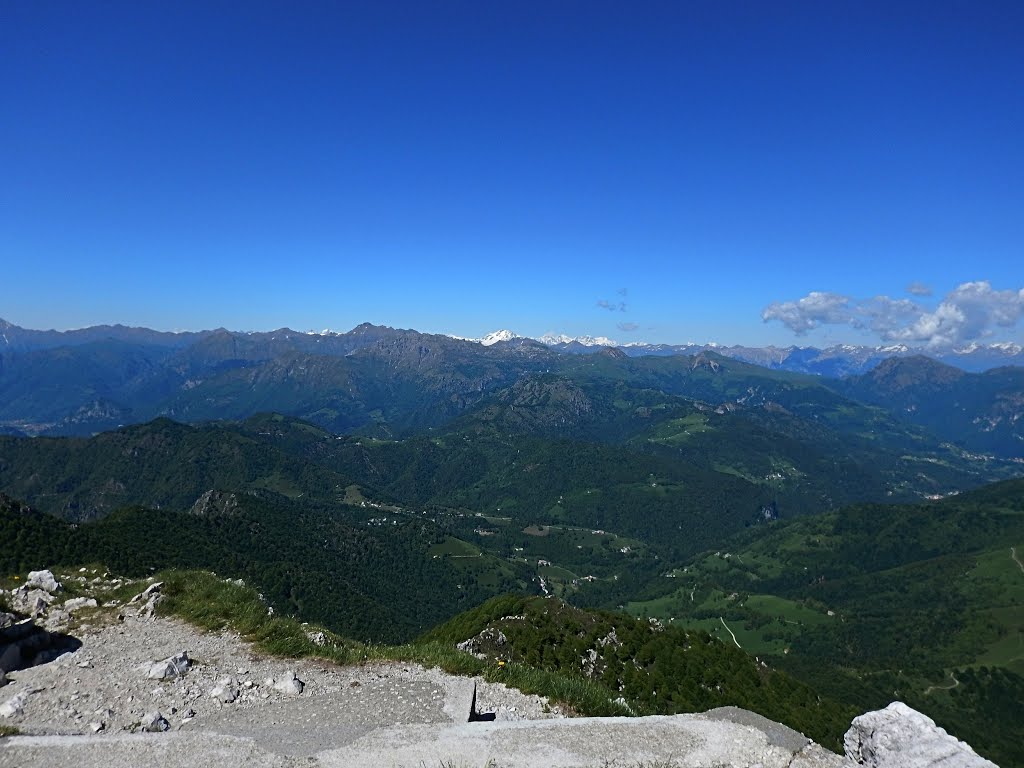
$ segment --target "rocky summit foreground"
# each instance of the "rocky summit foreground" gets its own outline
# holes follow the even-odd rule
[[[1,768],[85,768],[283,766],[421,767],[590,768],[605,766],[836,768],[866,765],[878,768],[978,768],[991,765],[924,716],[899,703],[856,719],[846,736],[846,758],[826,750],[792,729],[747,711],[728,707],[697,714],[635,718],[567,718],[546,700],[479,679],[463,678],[411,664],[377,662],[349,668],[316,660],[282,660],[265,656],[230,632],[202,633],[186,623],[154,614],[160,583],[139,583],[137,596],[123,605],[63,597],[58,581],[49,572],[36,572],[10,598],[15,606],[36,618],[14,622],[8,613],[0,630],[0,650],[7,668],[0,675],[0,725],[18,734],[0,740]],[[86,572],[73,578],[83,583],[102,578]]]

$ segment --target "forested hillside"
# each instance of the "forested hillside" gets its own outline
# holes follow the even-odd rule
[[[257,587],[278,611],[316,621],[354,639],[400,642],[496,593],[525,588],[526,582],[512,566],[489,557],[474,561],[474,573],[482,574],[481,584],[446,559],[432,557],[431,548],[444,542],[444,535],[430,521],[393,526],[356,526],[327,508],[293,503],[284,498],[211,493],[192,511],[155,510],[137,507],[123,509],[100,520],[75,526],[33,510],[5,496],[0,496],[0,573],[22,572],[48,564],[98,562],[129,576],[143,576],[163,568],[201,568],[215,570],[224,577],[241,578]]]
[[[912,505],[858,505],[825,515],[762,526],[739,536],[649,584],[647,593],[626,606],[630,613],[712,632],[790,672],[822,692],[866,710],[897,697],[928,714],[1001,764],[1020,763],[1024,716],[1024,526],[1024,480],[1001,483],[935,503]]]
[[[771,716],[836,750],[852,716],[856,714],[850,707],[816,694],[811,688],[700,631],[689,631],[654,621],[632,619],[621,614],[579,610],[555,599],[505,597],[490,601],[427,633],[421,640],[458,643],[494,661],[517,662],[548,671],[564,673],[599,682],[609,690],[618,692],[641,713],[698,712],[724,705],[738,706]]]

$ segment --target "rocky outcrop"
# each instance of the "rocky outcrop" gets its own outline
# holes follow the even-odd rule
[[[457,644],[457,649],[474,655],[480,658],[487,658],[488,652],[497,653],[504,649],[508,642],[506,635],[499,629],[491,627],[487,627],[476,636],[468,639]]]
[[[0,675],[7,673],[48,662],[79,647],[81,643],[66,635],[49,631],[34,620],[46,618],[51,606],[56,600],[56,595],[64,589],[49,570],[30,572],[22,585],[8,593],[11,607],[28,618],[22,618],[16,613],[0,612]]]
[[[212,490],[208,490],[198,498],[189,511],[190,514],[198,516],[229,516],[237,514],[239,505],[235,493],[228,493]]]
[[[51,571],[47,570],[29,572],[25,582],[24,586],[30,589],[34,587],[52,595],[62,590],[62,586],[56,579]]]
[[[141,607],[137,610],[137,616],[144,618],[152,618],[155,614],[155,607],[164,599],[161,591],[163,586],[163,582],[154,582],[148,586],[145,590],[131,598],[129,605],[142,603]]]
[[[869,712],[854,719],[851,727],[844,737],[844,746],[848,760],[854,765],[876,768],[996,768],[995,764],[977,755],[970,746],[950,735],[930,718],[900,702],[892,702],[886,709]]]
[[[63,611],[73,612],[83,608],[94,608],[98,607],[98,603],[95,598],[81,597],[77,597],[66,600],[62,606]]]

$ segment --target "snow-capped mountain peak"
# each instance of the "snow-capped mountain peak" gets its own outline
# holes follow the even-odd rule
[[[1008,342],[994,342],[987,345],[983,345],[976,342],[972,342],[965,346],[953,349],[952,352],[958,355],[967,355],[975,353],[979,351],[985,351],[993,353],[1000,353],[1013,356],[1020,355],[1024,348],[1019,344],[1007,341]]]
[[[585,346],[599,346],[616,347],[621,346],[617,341],[604,337],[594,337],[586,335],[576,337],[572,337],[562,334],[547,333],[536,340],[549,346],[576,343]]]
[[[1024,352],[1024,348],[1019,344],[1012,342],[997,342],[989,345],[990,348],[1011,355],[1019,355]]]
[[[537,341],[547,345],[565,344],[573,342],[573,338],[562,334],[547,333],[542,336],[537,338]]]
[[[490,346],[499,342],[513,340],[511,339],[517,338],[517,334],[511,330],[503,329],[488,334],[478,341],[484,346]]]

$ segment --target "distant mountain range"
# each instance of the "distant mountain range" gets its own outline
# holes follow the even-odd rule
[[[910,424],[969,451],[1015,459],[1024,456],[1024,367],[1003,366],[978,374],[898,348],[839,347],[828,350],[659,345],[611,346],[608,339],[524,338],[503,330],[477,341],[364,324],[346,332],[299,332],[289,329],[248,333],[224,330],[173,333],[114,325],[63,332],[29,330],[0,321],[0,435],[86,435],[163,416],[186,422],[244,418],[270,410],[305,419],[334,432],[395,438],[442,427],[504,390],[509,404],[536,390],[545,400],[544,412],[521,409],[500,418],[511,425],[535,418],[537,427],[563,435],[605,440],[625,423],[618,417],[607,423],[578,410],[583,401],[599,402],[615,387],[627,388],[620,401],[647,408],[648,391],[766,418],[784,413],[818,427],[825,411],[852,434],[895,434]],[[1000,362],[1024,361],[1012,346],[985,347],[985,355],[1002,355]],[[982,348],[955,357],[956,362],[981,361]],[[876,406],[885,410],[891,422],[879,424]],[[556,379],[537,390],[536,377]]]
[[[715,343],[653,344],[642,342],[621,343],[606,337],[579,336],[573,337],[560,334],[546,334],[533,340],[562,352],[586,355],[604,347],[619,348],[632,357],[651,355],[663,356],[678,355],[693,355],[708,351],[772,369],[786,370],[835,378],[867,372],[884,360],[894,357],[923,355],[967,371],[980,372],[997,367],[1012,365],[1024,366],[1024,346],[1011,342],[1001,342],[984,345],[974,343],[965,347],[939,351],[900,345],[876,346],[842,344],[824,348],[791,346],[785,347],[751,347],[739,345],[728,346]],[[466,339],[488,346],[501,342],[526,338],[504,328],[477,339]]]
[[[362,638],[400,641],[495,594],[524,591],[663,621],[621,620],[597,667],[611,689],[663,706],[677,695],[656,663],[670,645],[679,664],[701,671],[671,625],[712,632],[761,660],[784,669],[838,702],[885,703],[895,689],[947,724],[964,708],[974,712],[964,732],[1007,764],[1020,764],[1021,620],[1020,540],[1024,461],[1024,367],[1012,364],[975,372],[901,348],[747,349],[737,347],[613,345],[608,339],[524,338],[504,330],[475,341],[365,324],[346,332],[162,332],[114,325],[62,332],[28,330],[0,322],[0,495],[0,542],[0,568],[23,571],[43,551],[46,562],[102,562],[121,573],[148,573],[158,567],[210,568],[252,584],[283,610]],[[493,605],[463,640],[493,628],[548,672],[578,664],[584,649],[565,641],[594,617],[574,613],[540,633],[515,634],[507,623],[531,608]],[[633,626],[662,639],[649,678],[631,678],[644,646],[624,645]],[[1006,345],[987,350],[1004,364],[1020,354]],[[976,348],[953,359],[980,361]],[[970,492],[999,478],[1010,483]],[[565,659],[541,651],[564,647]],[[796,713],[821,715],[801,703]]]
[[[502,328],[478,339],[449,335],[453,340],[474,342],[486,347],[504,343],[520,345],[536,342],[555,351],[576,354],[589,354],[604,348],[619,348],[632,357],[647,356],[695,355],[708,351],[771,369],[793,371],[835,378],[867,372],[888,358],[923,355],[969,372],[980,372],[1003,366],[1024,366],[1024,346],[1013,342],[973,343],[964,347],[945,350],[931,350],[901,345],[874,346],[845,344],[826,347],[775,346],[757,347],[711,343],[653,344],[642,342],[619,342],[603,336],[571,336],[550,333],[536,338],[526,337]],[[392,333],[416,333],[365,323],[346,333],[329,330],[301,332],[286,328],[268,332],[230,332],[223,328],[192,332],[166,332],[120,325],[103,325],[67,331],[25,329],[0,319],[0,354],[80,345],[98,341],[115,340],[169,349],[180,349],[211,335],[228,334],[259,339],[289,339],[308,338],[307,347],[323,345],[335,353],[346,354]]]

